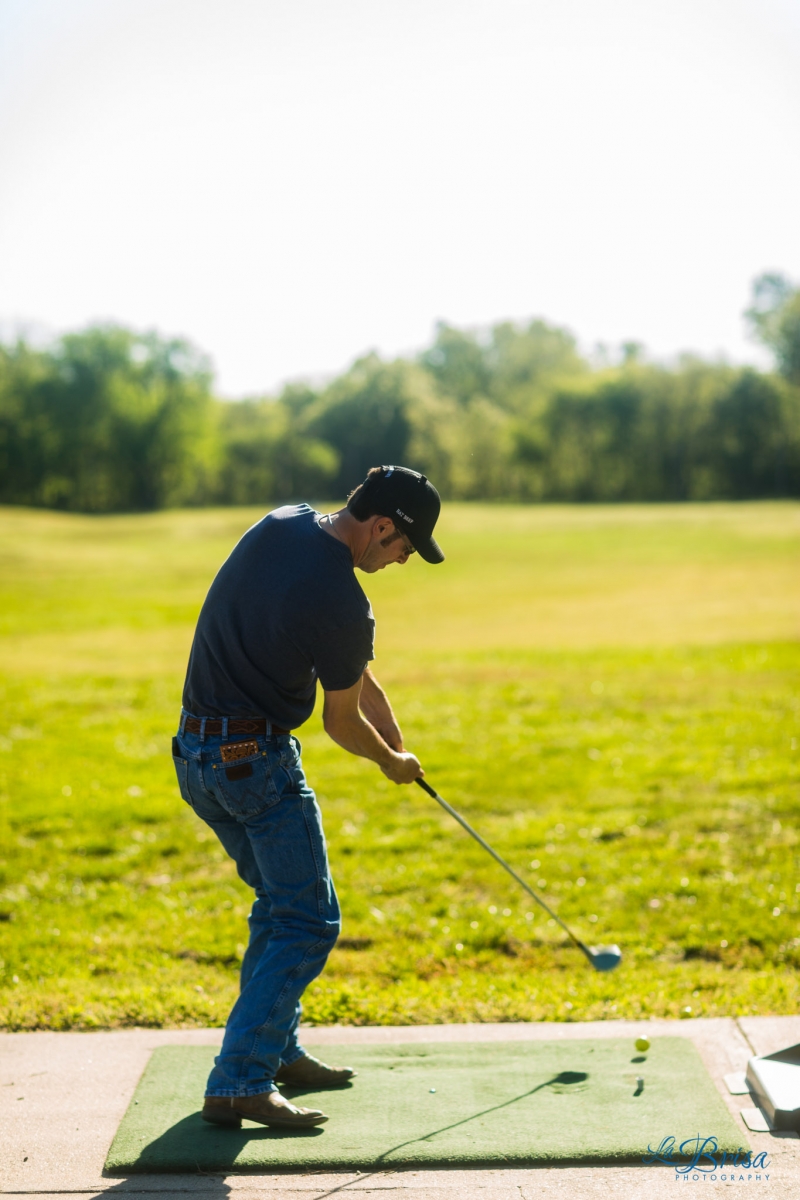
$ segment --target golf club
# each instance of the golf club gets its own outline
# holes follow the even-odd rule
[[[547,904],[481,836],[470,826],[468,822],[423,779],[419,776],[415,781],[426,793],[434,799],[487,851],[561,927],[572,941],[583,953],[596,971],[607,972],[617,968],[623,956],[618,945],[608,945],[589,947],[576,936],[559,916]]]

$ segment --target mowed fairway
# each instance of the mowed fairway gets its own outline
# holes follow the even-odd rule
[[[388,688],[407,737],[434,786],[475,824],[587,941],[619,941],[626,957],[617,973],[597,976],[515,884],[416,787],[395,788],[371,765],[349,757],[325,738],[317,716],[301,731],[306,769],[322,804],[344,919],[343,938],[304,1002],[309,1022],[386,1023],[797,1012],[800,878],[797,820],[800,807],[800,505],[763,504],[535,508],[450,505],[439,524],[447,562],[436,569],[417,560],[363,580],[378,619],[376,674]],[[250,895],[212,837],[179,798],[169,754],[194,620],[217,566],[260,511],[233,509],[97,519],[8,509],[0,513],[0,669],[0,1020],[10,1029],[222,1023],[235,994]]]

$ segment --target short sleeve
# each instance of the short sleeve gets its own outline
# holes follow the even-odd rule
[[[366,666],[374,658],[374,618],[364,617],[358,621],[326,631],[319,639],[312,652],[315,670],[322,687],[327,691],[345,690],[353,686],[361,676]]]

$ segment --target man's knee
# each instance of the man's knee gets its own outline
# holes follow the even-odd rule
[[[319,947],[321,952],[327,955],[334,947],[341,931],[341,923],[339,919],[315,922],[308,930],[310,936]]]
[[[330,919],[290,916],[283,918],[277,917],[273,911],[273,936],[302,945],[310,950],[317,946],[321,952],[328,953],[335,945],[341,930],[341,922],[339,918]]]
[[[325,939],[329,950],[335,946],[341,931],[341,919],[337,919],[326,922],[325,927],[326,935]]]

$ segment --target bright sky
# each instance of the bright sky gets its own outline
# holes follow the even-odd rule
[[[391,355],[425,345],[438,318],[463,326],[540,316],[569,327],[585,346],[636,339],[660,357],[686,349],[761,362],[740,318],[755,274],[776,268],[800,279],[800,0],[0,0],[0,318],[6,331],[18,321],[60,332],[103,318],[188,337],[211,355],[227,396],[269,390],[290,377],[335,373],[371,347]]]

